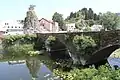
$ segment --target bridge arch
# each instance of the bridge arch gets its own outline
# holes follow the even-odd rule
[[[107,60],[107,59],[116,49],[120,48],[120,45],[119,44],[115,44],[113,45],[109,45],[100,49],[95,52],[94,53],[86,62],[87,66],[89,64],[95,64],[101,61],[106,60]]]
[[[45,44],[45,47],[48,53],[51,56],[51,58],[53,58],[53,59],[68,59],[71,58],[70,55],[68,54],[68,49],[67,49],[67,46],[63,42],[61,42],[61,40],[58,37],[55,37],[56,38],[55,42],[53,44],[49,46],[49,45],[47,45],[47,37],[44,44]],[[54,37],[54,36],[53,36]]]

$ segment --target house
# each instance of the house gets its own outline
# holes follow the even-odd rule
[[[67,24],[66,25],[68,33],[69,32],[73,32],[74,31],[76,27],[75,28],[75,23],[69,23]]]
[[[94,25],[92,26],[91,27],[91,31],[100,31],[104,28],[103,27],[102,25]]]
[[[43,18],[39,20],[39,28],[40,32],[58,32],[59,31],[59,27],[57,22],[50,21],[44,18]]]
[[[3,20],[1,21],[0,22],[0,32],[5,35],[10,35],[23,34],[23,24],[20,23],[21,20]]]

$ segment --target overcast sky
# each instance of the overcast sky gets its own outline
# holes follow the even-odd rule
[[[51,19],[53,14],[55,13],[53,12],[58,12],[62,14],[63,14],[64,18],[65,17],[69,15],[71,11],[76,11],[80,10],[80,9],[85,7],[87,8],[91,8],[97,13],[101,12],[103,13],[107,11],[116,12],[120,12],[120,0],[1,0],[0,5],[0,20],[15,20],[24,19],[26,15],[26,11],[27,11],[30,4],[32,4],[36,5],[35,10],[37,15],[39,19],[43,17],[44,18]]]

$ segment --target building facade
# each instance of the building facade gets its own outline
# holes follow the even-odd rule
[[[75,31],[75,23],[68,23],[67,25],[66,23],[67,30],[68,32],[72,32]]]
[[[10,35],[23,34],[23,24],[21,24],[21,20],[3,20],[5,21],[0,21],[0,31],[3,32],[4,35]]]
[[[40,32],[58,32],[59,31],[59,27],[57,22],[50,21],[44,18],[43,17],[40,21],[39,19],[39,28]]]
[[[80,32],[82,30],[80,30],[75,27],[75,23],[68,23],[67,25],[66,23],[67,31],[68,32]]]
[[[50,21],[44,18],[43,18],[39,20],[38,21],[38,25],[36,27],[35,25],[32,29],[32,27],[28,27],[30,26],[24,28],[24,32],[25,34],[29,34],[32,33],[30,34],[36,33],[40,33],[53,32],[58,32],[59,31],[59,27],[57,22]],[[35,27],[37,28],[34,29],[34,27]]]
[[[104,29],[102,25],[94,25],[92,26],[91,27],[91,31],[102,31],[100,30]]]

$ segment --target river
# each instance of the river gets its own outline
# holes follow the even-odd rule
[[[61,80],[55,76],[53,76],[52,69],[51,70],[52,66],[52,65],[49,61],[49,59],[47,63],[47,60],[42,60],[44,61],[40,60],[44,58],[39,59],[41,58],[36,57],[32,57],[22,58],[19,57],[15,59],[7,59],[3,60],[3,58],[0,62],[0,80]],[[44,62],[47,64],[42,63]]]

